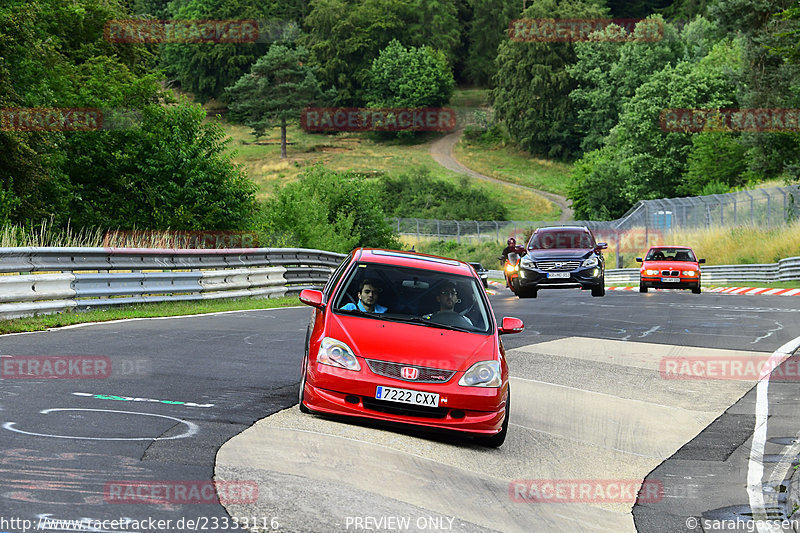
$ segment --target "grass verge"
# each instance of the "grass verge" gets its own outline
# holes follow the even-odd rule
[[[102,322],[123,319],[191,315],[227,311],[265,309],[301,305],[296,296],[271,299],[259,298],[251,298],[190,302],[170,302],[132,305],[116,308],[100,309],[82,312],[78,311],[69,311],[63,313],[7,320],[0,320],[0,334],[36,331],[76,324],[92,322]]]

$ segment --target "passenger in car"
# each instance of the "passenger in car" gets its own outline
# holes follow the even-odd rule
[[[382,290],[375,280],[369,278],[365,278],[360,282],[358,295],[359,299],[358,304],[350,303],[345,304],[341,309],[344,310],[359,310],[365,312],[381,314],[387,312],[388,308],[377,303],[379,295]]]

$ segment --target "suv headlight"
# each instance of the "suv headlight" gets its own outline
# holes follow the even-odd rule
[[[531,269],[535,269],[536,265],[534,261],[527,257],[523,257],[520,264],[522,268]]]
[[[594,267],[598,265],[598,258],[595,256],[593,256],[588,258],[583,261],[582,266],[587,268]]]
[[[462,386],[495,387],[500,387],[502,383],[500,361],[483,361],[473,364],[465,373],[459,381],[458,384]]]
[[[325,337],[322,341],[317,356],[317,362],[323,364],[355,371],[360,371],[360,364],[352,351],[345,343],[329,337]]]

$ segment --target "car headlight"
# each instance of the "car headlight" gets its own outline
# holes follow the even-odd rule
[[[533,261],[529,258],[526,257],[521,260],[521,267],[528,269],[535,269],[536,265],[534,261]]]
[[[459,381],[458,384],[462,386],[495,387],[500,387],[502,383],[500,361],[484,361],[473,364],[465,373]]]
[[[592,256],[583,261],[582,266],[585,267],[589,268],[590,267],[594,267],[598,265],[598,258],[594,256]]]
[[[322,341],[317,356],[317,362],[319,363],[355,371],[360,371],[360,364],[350,348],[345,343],[329,337],[325,337]]]
[[[681,272],[685,276],[696,276],[697,274],[697,272],[693,270],[685,270]]]
[[[658,270],[656,270],[649,269],[645,271],[646,275],[652,276],[660,274]]]

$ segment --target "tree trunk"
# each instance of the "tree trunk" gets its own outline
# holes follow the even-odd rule
[[[281,121],[281,159],[287,158],[287,150],[286,145],[287,147],[286,134],[286,120],[284,117]]]

